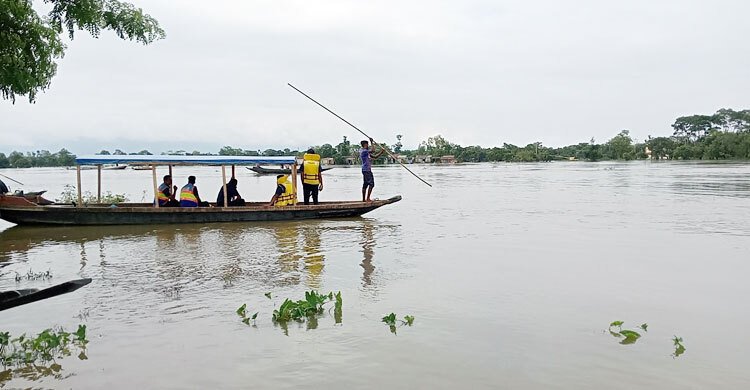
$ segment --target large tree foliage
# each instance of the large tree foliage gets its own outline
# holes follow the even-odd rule
[[[166,36],[156,20],[131,4],[112,0],[42,0],[53,6],[48,15],[42,17],[33,9],[31,0],[0,0],[0,90],[3,99],[15,101],[16,96],[27,96],[30,102],[35,102],[37,93],[48,88],[57,70],[56,60],[63,57],[66,47],[59,36],[66,32],[71,40],[76,30],[85,30],[95,37],[99,36],[101,30],[112,30],[120,38],[147,44]]]

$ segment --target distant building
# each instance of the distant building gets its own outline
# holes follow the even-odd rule
[[[386,163],[391,164],[399,163],[406,164],[404,163],[409,163],[409,158],[405,155],[395,155],[396,159],[390,156],[386,157]]]
[[[335,163],[335,162],[334,158],[330,157],[326,158],[321,158],[320,161],[321,165],[334,165]]]
[[[440,157],[440,162],[443,163],[454,164],[456,163],[456,159],[454,155],[447,155]]]
[[[432,163],[432,156],[430,155],[416,155],[413,161],[415,163]]]

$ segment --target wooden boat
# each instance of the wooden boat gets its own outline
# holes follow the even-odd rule
[[[127,168],[129,166],[125,165],[114,165],[112,166],[103,166],[102,170],[103,169],[106,170],[122,170]]]
[[[253,166],[251,167],[245,167],[248,169],[259,174],[264,175],[291,174],[291,168],[274,168],[258,166]],[[331,169],[334,167],[322,167],[320,171],[326,171]]]
[[[74,291],[90,283],[91,278],[86,278],[66,282],[44,289],[23,289],[0,292],[0,311],[26,304],[49,298]]]
[[[395,196],[388,199],[369,202],[353,201],[322,202],[317,205],[305,205],[299,204],[280,207],[269,206],[267,202],[248,202],[245,206],[223,207],[159,207],[150,203],[92,204],[84,204],[80,190],[76,204],[61,204],[41,205],[22,197],[5,195],[0,197],[0,219],[21,225],[130,225],[229,222],[273,221],[352,217],[359,216],[383,206],[400,201],[402,196]],[[223,181],[226,185],[225,166],[267,164],[292,164],[292,174],[296,175],[295,157],[209,156],[86,156],[77,158],[78,167],[87,164],[96,165],[117,162],[152,166],[152,177],[155,194],[158,186],[156,165],[170,165],[170,171],[173,165],[206,165],[221,166]],[[77,176],[77,188],[81,189],[81,175],[79,170]],[[293,190],[296,194],[297,183],[293,180]]]

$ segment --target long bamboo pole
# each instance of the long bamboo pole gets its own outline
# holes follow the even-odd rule
[[[356,130],[369,139],[372,140],[372,138],[354,125],[328,108],[297,88],[292,85],[293,84],[288,83],[289,86],[304,96],[324,109],[344,122]],[[400,165],[410,173],[418,179],[427,185],[432,187],[432,185],[417,175],[413,172],[407,167],[395,156],[388,150],[373,140],[373,145],[378,146],[383,150]]]
[[[5,177],[5,178],[10,180],[20,185],[24,185],[24,184],[14,179],[2,174],[0,174],[0,176]]]

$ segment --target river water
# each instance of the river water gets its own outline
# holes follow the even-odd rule
[[[0,221],[0,290],[46,286],[86,276],[94,282],[74,293],[0,312],[0,330],[35,333],[54,325],[74,329],[81,323],[88,325],[87,360],[72,356],[56,361],[61,367],[55,375],[5,372],[0,388],[146,389],[351,388],[676,389],[737,389],[750,387],[748,346],[750,282],[750,165],[652,162],[612,163],[563,162],[540,164],[487,164],[413,167],[435,187],[429,188],[398,167],[375,168],[376,198],[402,194],[404,200],[355,219],[278,223],[65,228],[22,228]],[[272,322],[271,313],[285,298],[302,299],[307,289],[343,292],[343,322],[338,326],[328,310],[314,322],[279,327]],[[0,171],[25,183],[27,190],[48,189],[54,199],[66,184],[75,184],[75,172],[52,168]],[[150,199],[150,171],[104,171],[104,189],[128,193],[133,202]],[[358,199],[361,178],[357,168],[337,168],[325,173],[324,200]],[[243,169],[237,171],[240,192],[249,200],[268,200],[275,186],[273,177],[260,177]],[[177,168],[175,184],[181,185],[188,174],[196,174],[203,198],[214,198],[221,175],[215,168]],[[606,330],[615,319],[643,335],[635,344],[623,345]],[[393,335],[380,318],[391,312],[416,317],[413,326],[400,326]],[[235,311],[243,303],[259,314],[255,327],[243,324]],[[29,272],[51,271],[51,279],[16,282],[14,275]],[[95,172],[84,172],[84,190],[96,190]],[[686,352],[674,357],[673,336],[683,337]],[[635,328],[648,322],[648,332]]]

